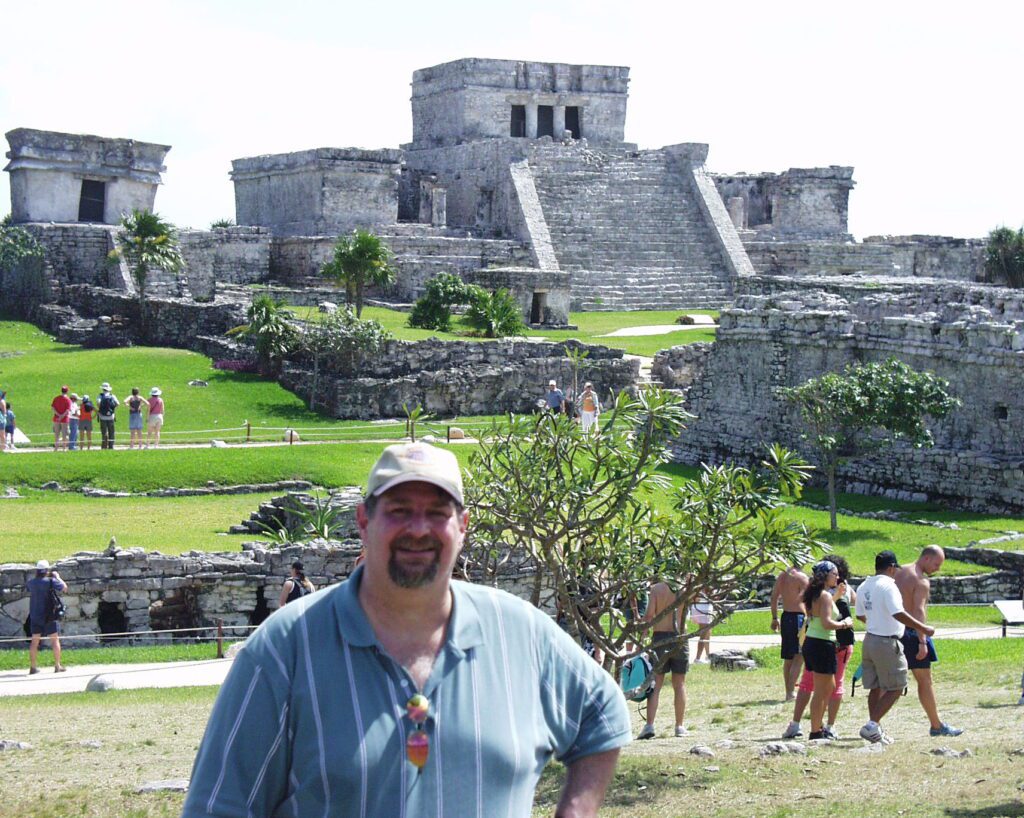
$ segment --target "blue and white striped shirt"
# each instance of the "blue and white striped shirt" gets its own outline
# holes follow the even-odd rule
[[[453,581],[453,609],[447,636],[424,690],[432,712],[423,728],[429,736],[429,758],[421,771],[406,759],[405,740],[412,727],[404,705],[417,689],[406,671],[382,651],[356,595],[362,574],[359,568],[347,582],[291,603],[267,620],[242,649],[217,699],[196,760],[182,818],[197,816],[325,816],[529,816],[540,772],[552,755],[568,764],[584,756],[621,747],[630,741],[630,720],[624,698],[615,682],[544,614],[518,598],[491,588]]]

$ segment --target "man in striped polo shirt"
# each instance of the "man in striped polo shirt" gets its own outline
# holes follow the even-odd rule
[[[276,613],[247,641],[219,694],[197,757],[183,816],[480,816],[529,816],[540,771],[553,755],[568,766],[557,816],[594,816],[600,806],[620,749],[630,738],[630,721],[624,699],[615,682],[543,613],[515,597],[493,589],[450,580],[468,524],[459,465],[452,453],[417,442],[388,447],[371,471],[365,501],[356,511],[366,559],[345,583],[300,599]]]

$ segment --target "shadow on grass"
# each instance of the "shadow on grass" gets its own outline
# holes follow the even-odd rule
[[[1003,804],[975,809],[967,808],[949,808],[945,810],[945,815],[955,818],[1011,818],[1017,816],[1024,816],[1024,803],[1018,802],[1011,802]]]
[[[888,534],[878,529],[857,529],[853,530],[842,528],[833,532],[826,528],[818,531],[818,536],[832,546],[837,547],[850,546],[862,541],[884,542],[888,540]]]
[[[628,807],[643,803],[650,804],[655,803],[674,792],[706,790],[715,782],[714,775],[705,772],[683,771],[676,766],[658,758],[631,758],[619,764],[604,800],[605,808]],[[565,776],[565,767],[556,763],[547,766],[542,775],[534,805],[540,807],[554,806],[558,800]]]

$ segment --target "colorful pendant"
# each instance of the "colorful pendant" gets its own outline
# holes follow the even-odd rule
[[[411,721],[418,726],[423,724],[429,716],[429,702],[427,698],[420,693],[415,693],[408,701],[406,706],[407,710],[407,714]]]
[[[427,734],[422,730],[418,729],[408,735],[406,745],[407,757],[412,764],[420,770],[426,765],[429,752],[429,740]]]

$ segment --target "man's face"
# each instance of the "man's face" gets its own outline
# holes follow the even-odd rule
[[[372,516],[368,516],[362,504],[357,510],[357,520],[365,547],[367,574],[379,582],[386,575],[394,585],[404,588],[418,588],[427,586],[439,580],[446,582],[461,550],[469,516],[464,510],[460,514],[453,498],[441,489],[424,482],[409,482],[394,487],[379,497]]]
[[[926,575],[931,576],[937,573],[941,568],[944,562],[945,557],[937,555],[930,555],[922,562],[922,569]]]

